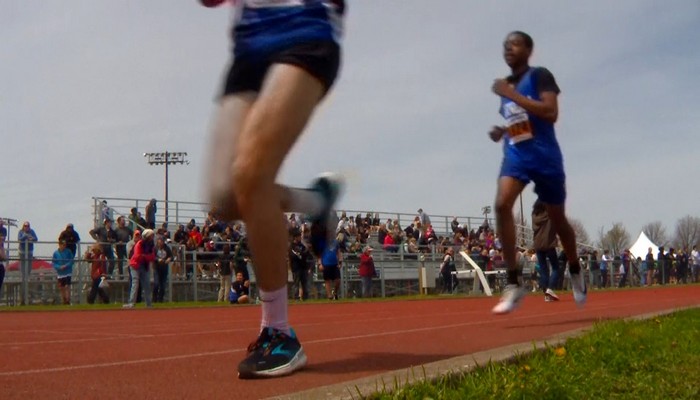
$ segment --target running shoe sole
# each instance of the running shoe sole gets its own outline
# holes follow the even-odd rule
[[[307,365],[307,358],[303,349],[301,347],[294,357],[288,363],[275,368],[262,371],[239,371],[237,376],[241,379],[271,378],[285,376],[301,369]]]

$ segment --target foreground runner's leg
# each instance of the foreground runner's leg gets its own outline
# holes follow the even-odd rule
[[[585,305],[587,298],[587,288],[579,260],[577,250],[575,232],[571,226],[565,214],[565,207],[563,204],[559,205],[551,205],[547,204],[547,211],[552,221],[553,226],[556,230],[568,259],[569,269],[571,277],[571,284],[575,302],[580,308]]]
[[[292,65],[276,64],[270,68],[265,84],[258,96],[240,95],[224,98],[216,130],[214,142],[230,140],[228,154],[232,167],[223,171],[230,179],[227,186],[224,179],[217,177],[210,182],[213,199],[219,202],[221,214],[231,217],[240,216],[246,224],[251,251],[255,258],[255,268],[262,306],[261,334],[250,347],[248,356],[239,364],[239,377],[244,378],[276,376],[290,373],[306,365],[306,357],[294,333],[288,325],[287,310],[287,266],[286,261],[288,234],[282,209],[301,204],[308,209],[317,208],[317,214],[331,208],[320,192],[292,190],[275,184],[277,173],[287,154],[298,138],[324,92],[322,84],[305,71]],[[223,203],[221,193],[232,193],[233,201]],[[221,139],[227,132],[233,139]]]

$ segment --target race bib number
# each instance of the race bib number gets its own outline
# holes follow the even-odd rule
[[[509,138],[509,143],[514,144],[529,140],[534,137],[529,119],[527,113],[524,109],[513,102],[504,105],[505,109],[506,128]]]

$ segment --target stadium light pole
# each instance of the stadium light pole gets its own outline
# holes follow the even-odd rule
[[[485,216],[485,220],[488,225],[488,214],[491,213],[491,206],[487,206],[489,205],[482,207],[482,214]]]
[[[150,153],[143,153],[143,156],[147,158],[148,163],[151,165],[165,165],[165,212],[164,214],[166,223],[168,223],[168,188],[169,184],[168,167],[169,165],[180,164],[184,164],[189,165],[189,160],[186,159],[188,153],[184,152],[172,152],[164,151],[166,152]]]

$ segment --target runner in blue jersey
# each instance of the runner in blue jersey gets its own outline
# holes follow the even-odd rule
[[[521,271],[517,268],[515,226],[512,208],[517,198],[528,183],[533,180],[538,199],[545,204],[547,213],[567,255],[575,302],[581,307],[586,302],[586,289],[577,255],[575,234],[565,215],[565,177],[562,154],[555,136],[554,124],[558,116],[558,95],[560,91],[552,74],[546,68],[529,66],[529,60],[534,44],[532,38],[524,32],[516,31],[509,34],[504,43],[504,58],[513,73],[507,78],[495,80],[491,90],[501,98],[500,113],[505,120],[505,125],[493,127],[489,134],[494,142],[503,141],[504,156],[499,177],[495,206],[499,235],[502,241],[504,258],[508,268],[507,275],[508,284],[500,301],[492,311],[498,314],[509,313],[519,306],[526,292],[521,285]]]
[[[335,227],[332,210],[341,188],[341,181],[337,175],[326,174],[316,179],[310,189],[295,189],[276,184],[276,178],[284,160],[304,129],[316,107],[334,83],[340,66],[340,41],[344,8],[342,0],[200,0],[203,5],[212,7],[227,3],[234,5],[233,40],[233,60],[224,81],[216,119],[213,129],[208,188],[213,213],[225,220],[242,220],[246,225],[248,242],[253,259],[262,307],[262,321],[258,338],[249,346],[247,355],[238,366],[238,378],[274,377],[289,374],[303,367],[307,361],[303,348],[288,322],[287,263],[288,234],[283,211],[294,211],[306,214],[312,221],[312,248],[318,256],[333,238]]]

